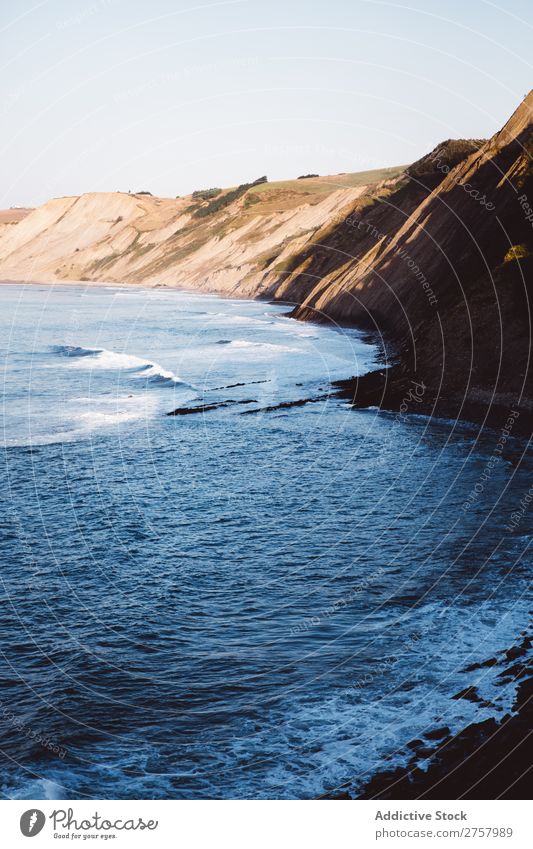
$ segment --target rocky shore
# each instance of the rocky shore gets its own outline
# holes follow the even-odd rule
[[[531,655],[531,637],[524,632],[519,642],[498,656],[468,667],[464,672],[473,672],[488,666],[501,667],[497,682],[503,687],[518,682],[517,693],[512,712],[498,720],[494,718],[471,724],[453,736],[447,726],[433,729],[425,734],[424,739],[411,740],[406,746],[408,765],[378,772],[358,790],[350,782],[323,797],[331,799],[529,799],[531,791],[531,738],[533,723],[533,659]],[[483,704],[475,686],[468,686],[452,698],[464,698]]]
[[[444,396],[435,398],[423,375],[410,372],[399,364],[391,367],[379,369],[358,377],[333,382],[333,387],[338,397],[347,400],[356,408],[376,407],[385,410],[398,412],[403,416],[415,413],[430,416],[434,418],[468,422],[476,425],[480,428],[490,428],[498,432],[504,429],[510,415],[513,415],[513,435],[529,439],[533,433],[533,412],[529,403],[522,404],[519,400],[509,402],[506,406],[496,403],[489,405],[467,399],[458,403]]]

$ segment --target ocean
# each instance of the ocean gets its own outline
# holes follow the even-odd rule
[[[379,350],[358,331],[293,321],[284,306],[160,289],[8,284],[0,286],[3,401],[2,458],[0,669],[1,785],[3,798],[63,799],[106,798],[315,798],[349,780],[360,786],[379,769],[406,762],[406,743],[441,725],[453,729],[510,711],[516,690],[492,665],[464,671],[510,648],[528,627],[532,521],[528,512],[511,522],[530,485],[531,453],[511,434],[500,452],[501,433],[417,415],[416,386],[402,414],[354,409],[334,396],[330,381],[368,372],[379,362]],[[480,702],[452,698],[467,686],[476,686]],[[194,415],[167,416],[174,409],[202,405],[207,409]],[[314,403],[284,407],[279,404],[310,399]]]

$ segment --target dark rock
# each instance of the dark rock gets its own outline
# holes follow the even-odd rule
[[[246,400],[229,400],[208,404],[203,404],[190,407],[180,407],[166,414],[169,416],[177,416],[208,412],[215,409],[224,408],[233,405],[240,405],[244,404],[257,403],[256,399],[248,399]]]
[[[477,703],[481,703],[482,700],[477,692],[477,688],[472,686],[466,688],[453,696],[451,697],[455,700],[464,699]]]
[[[533,709],[533,676],[521,683],[514,708],[518,713],[511,716],[507,714],[498,722],[492,719],[470,725],[431,751],[427,749],[418,750],[417,755],[432,751],[431,762],[426,771],[419,770],[414,764],[378,773],[365,786],[357,797],[365,799],[497,799],[530,799],[531,750],[529,740]]]
[[[417,758],[422,759],[428,759],[436,755],[436,750],[426,746],[421,748],[416,751]]]
[[[527,652],[524,648],[518,646],[514,646],[507,650],[505,654],[508,660],[514,660],[523,655]]]
[[[484,668],[488,667],[492,667],[498,664],[498,659],[493,657],[483,662],[477,663],[472,664],[464,668],[464,672],[470,672],[478,670]]]
[[[448,726],[443,726],[438,728],[437,728],[428,732],[424,735],[426,739],[431,740],[439,740],[446,737],[450,734],[450,730]]]
[[[251,410],[244,411],[240,415],[252,414],[276,411],[276,410],[303,406],[310,403],[315,403],[327,399],[328,396],[320,396],[315,398],[301,399],[292,401],[282,402],[278,404]]]

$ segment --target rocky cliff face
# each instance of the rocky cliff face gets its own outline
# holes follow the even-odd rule
[[[399,360],[395,368],[345,387],[347,395],[359,402],[400,406],[413,380],[424,387],[423,408],[436,414],[482,419],[488,415],[493,424],[515,405],[529,416],[533,411],[530,362],[533,232],[533,96],[531,92],[500,132],[486,142],[445,143],[409,169],[390,191],[377,192],[374,202],[357,201],[349,215],[302,252],[283,282],[272,280],[272,294],[285,290],[298,305],[294,313],[299,318],[326,317],[367,327],[381,335],[389,364]]]

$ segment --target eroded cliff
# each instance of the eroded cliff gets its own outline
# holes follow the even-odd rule
[[[424,386],[423,397],[413,408],[440,415],[501,422],[512,408],[521,410],[520,429],[529,429],[528,418],[533,411],[531,363],[531,312],[533,259],[533,93],[528,95],[503,128],[486,142],[448,142],[408,169],[392,188],[377,192],[373,202],[366,198],[356,202],[349,215],[321,235],[295,261],[282,283],[273,279],[271,291],[275,295],[282,287],[298,305],[293,314],[300,318],[327,318],[367,327],[382,337],[387,363],[395,367],[345,386],[346,395],[359,403],[400,407],[414,382]]]
[[[144,194],[94,193],[51,200],[16,224],[0,225],[0,276],[4,279],[41,281],[78,280],[173,286],[250,297],[261,294],[266,269],[282,270],[287,256],[301,251],[320,227],[376,184],[395,176],[402,168],[392,168],[378,171],[280,183],[251,184],[240,193],[230,189],[220,191],[213,200],[190,196],[176,199],[163,199]]]

